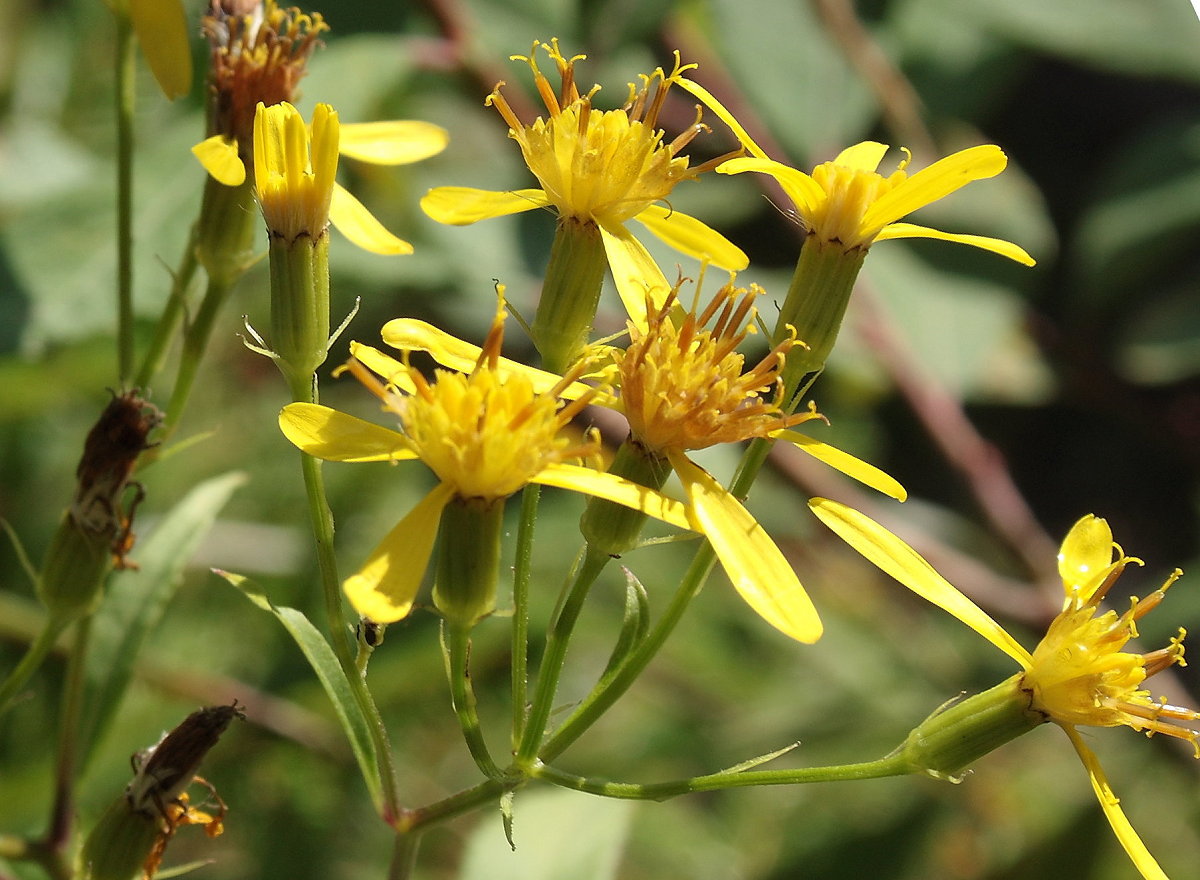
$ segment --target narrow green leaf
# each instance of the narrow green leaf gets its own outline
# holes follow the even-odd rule
[[[624,616],[618,638],[603,674],[602,680],[616,673],[626,658],[644,639],[649,627],[649,602],[645,589],[636,576],[627,568],[623,568],[627,582]]]
[[[246,475],[240,472],[233,472],[207,480],[194,487],[159,523],[146,539],[139,542],[133,554],[140,567],[117,572],[110,577],[105,600],[93,618],[85,693],[84,728],[79,739],[84,744],[83,765],[108,728],[119,707],[147,633],[157,626],[182,577],[183,570],[233,492],[246,481]]]
[[[358,763],[373,802],[378,809],[382,803],[380,776],[367,719],[361,709],[338,660],[324,637],[302,612],[293,608],[275,606],[266,596],[259,585],[244,576],[228,572],[213,570],[238,589],[256,606],[275,615],[297,644],[314,670],[331,701]]]

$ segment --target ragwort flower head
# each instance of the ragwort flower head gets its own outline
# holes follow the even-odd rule
[[[441,481],[378,545],[359,572],[344,581],[344,591],[359,614],[384,624],[408,615],[430,559],[442,512],[452,500],[499,502],[531,483],[558,486],[626,505],[685,529],[689,524],[682,505],[644,487],[572,462],[592,457],[599,451],[598,441],[591,434],[580,440],[562,432],[567,423],[602,390],[577,382],[583,367],[565,377],[522,368],[501,357],[503,303],[483,348],[449,339],[453,369],[436,371],[432,382],[406,363],[354,342],[348,368],[384,402],[386,408],[400,420],[399,433],[316,404],[289,404],[280,415],[280,426],[287,438],[305,452],[325,460],[362,462],[422,459]],[[407,352],[424,346],[401,346]]]
[[[1160,604],[1167,589],[1182,575],[1176,568],[1159,589],[1143,599],[1132,598],[1126,612],[1100,611],[1099,603],[1127,566],[1142,561],[1129,556],[1114,542],[1107,521],[1089,514],[1078,521],[1064,540],[1059,555],[1059,570],[1064,586],[1064,607],[1032,654],[980,608],[942,578],[916,551],[866,516],[827,499],[815,498],[809,503],[817,516],[859,553],[913,591],[952,614],[1014,659],[1024,670],[1016,679],[1029,709],[1064,729],[1087,771],[1096,796],[1120,843],[1146,880],[1166,880],[1166,876],[1126,818],[1098,760],[1077,729],[1079,725],[1107,727],[1128,726],[1149,736],[1159,733],[1189,741],[1200,758],[1200,734],[1190,726],[1200,723],[1200,712],[1155,699],[1142,685],[1150,677],[1173,665],[1184,665],[1183,628],[1165,647],[1142,655],[1123,650],[1137,634],[1136,622]]]
[[[459,225],[549,206],[563,219],[598,227],[617,287],[630,314],[640,315],[648,288],[658,290],[660,299],[670,287],[654,261],[625,225],[634,218],[677,250],[726,269],[743,269],[749,262],[742,251],[702,222],[662,204],[681,180],[693,179],[729,157],[725,156],[693,167],[682,151],[706,126],[698,119],[681,134],[668,141],[657,120],[668,92],[693,65],[682,65],[677,52],[671,74],[661,68],[641,77],[641,87],[630,84],[627,100],[620,109],[603,111],[592,106],[599,85],[581,95],[575,79],[574,64],[587,56],[563,57],[556,39],[547,44],[536,41],[529,56],[511,56],[530,65],[536,88],[549,114],[527,125],[519,120],[497,86],[486,102],[496,107],[542,188],[495,193],[463,187],[435,187],[422,200],[423,210],[438,222]],[[537,64],[536,53],[541,47],[557,67],[562,86],[557,93]]]

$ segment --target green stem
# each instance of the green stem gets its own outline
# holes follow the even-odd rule
[[[656,655],[682,618],[684,611],[702,587],[717,560],[711,546],[706,542],[697,551],[691,564],[663,615],[651,631],[610,678],[602,680],[549,739],[538,754],[543,761],[551,761],[577,739],[629,689]],[[766,458],[772,441],[757,439],[749,445],[736,472],[730,488],[731,494],[740,499],[746,496]]]
[[[907,775],[918,771],[897,752],[877,760],[850,764],[798,769],[733,772],[729,771],[654,784],[623,783],[569,774],[544,765],[534,768],[533,777],[567,788],[610,798],[659,801],[691,793],[749,786],[806,784],[810,783],[870,779]]]
[[[408,880],[411,876],[416,864],[420,841],[422,836],[420,832],[396,833],[391,863],[387,875],[388,880]]]
[[[47,838],[48,848],[59,853],[64,852],[70,840],[72,820],[75,814],[74,787],[79,751],[78,735],[80,731],[86,670],[86,657],[90,640],[91,616],[84,616],[77,623],[64,686],[56,771],[55,795]]]
[[[382,816],[390,825],[404,812],[398,800],[398,787],[393,756],[385,727],[376,705],[357,666],[355,652],[349,636],[350,626],[345,617],[333,543],[334,527],[332,513],[327,502],[320,461],[305,453],[300,453],[301,468],[305,484],[310,519],[315,542],[328,626],[333,649],[357,703],[366,718],[378,765],[383,798]],[[307,381],[297,378],[291,384],[292,397],[295,402],[317,403],[317,390],[312,376]]]
[[[41,665],[53,647],[58,637],[66,627],[66,622],[51,616],[45,622],[42,628],[18,664],[9,674],[0,686],[0,715],[6,710],[11,702]]]
[[[134,352],[132,290],[132,193],[134,117],[136,95],[135,84],[135,41],[128,13],[119,12],[116,16],[115,78],[116,82],[116,130],[117,152],[116,162],[117,210],[117,336],[119,385],[125,387],[133,373]]]
[[[505,791],[516,787],[519,783],[512,780],[503,781],[494,779],[490,779],[442,800],[420,808],[403,811],[393,824],[399,834],[412,834],[421,832],[433,826],[472,811],[487,803],[498,799]]]
[[[135,382],[136,387],[147,388],[161,368],[174,333],[184,313],[186,302],[186,295],[198,265],[195,249],[197,238],[196,230],[193,226],[179,264],[173,276],[169,298],[156,326],[150,347],[143,360]]]
[[[530,708],[529,717],[516,757],[516,766],[529,767],[536,759],[554,701],[558,684],[571,634],[577,621],[589,589],[610,559],[607,554],[589,550],[585,555],[573,582],[551,624],[546,641],[546,649],[539,667],[537,684]]]
[[[217,318],[232,287],[230,282],[210,277],[205,293],[195,317],[185,335],[179,370],[168,406],[164,428],[159,439],[164,440],[174,432],[178,425],[190,397],[202,358],[207,348]]]
[[[512,749],[517,752],[524,733],[527,716],[529,608],[528,601],[532,569],[532,547],[540,497],[540,486],[531,483],[522,491],[522,506],[516,541],[513,584],[513,614],[511,659]]]
[[[442,627],[442,641],[445,654],[453,707],[470,754],[481,771],[489,778],[499,778],[503,775],[492,758],[483,735],[477,712],[476,699],[470,679],[469,658],[471,645],[469,628],[444,621]]]

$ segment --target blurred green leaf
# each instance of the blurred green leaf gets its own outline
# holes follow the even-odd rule
[[[300,648],[328,695],[353,751],[372,799],[377,808],[382,804],[379,772],[373,743],[368,728],[368,721],[359,706],[341,666],[325,638],[300,610],[275,606],[255,582],[238,574],[217,571],[221,576],[238,589],[256,606],[275,615]]]
[[[151,534],[136,547],[135,557],[140,567],[117,572],[110,577],[105,600],[92,620],[92,633],[86,673],[84,725],[81,741],[85,744],[84,765],[116,715],[133,672],[133,667],[147,634],[156,627],[181,580],[184,568],[235,490],[247,480],[245,473],[233,472],[200,483],[166,514]]]
[[[568,790],[553,789],[517,792],[513,803],[515,850],[509,849],[501,822],[485,820],[478,825],[466,842],[464,862],[459,874],[460,880],[610,880],[616,877],[633,816],[634,805],[629,802],[595,797]]]

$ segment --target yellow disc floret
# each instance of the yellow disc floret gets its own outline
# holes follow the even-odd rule
[[[810,233],[827,242],[838,242],[846,248],[869,247],[886,222],[865,228],[864,220],[869,208],[881,197],[907,179],[905,168],[909,161],[906,157],[891,175],[886,177],[874,171],[841,164],[835,161],[825,162],[813,169],[812,178],[825,192],[827,197],[804,221]]]
[[[525,60],[533,70],[535,84],[550,115],[525,126],[517,117],[497,88],[488,99],[488,104],[495,106],[510,127],[510,136],[519,143],[526,162],[561,215],[598,223],[621,224],[667,196],[679,181],[697,176],[718,162],[690,169],[687,157],[678,154],[705,127],[698,119],[672,142],[664,142],[664,132],[657,127],[657,119],[667,92],[692,65],[681,65],[678,52],[672,74],[666,74],[661,67],[642,77],[640,89],[630,83],[628,101],[618,110],[603,111],[592,108],[592,99],[599,90],[597,85],[581,96],[574,81],[574,63],[586,56],[563,57],[555,39],[549,44],[536,42],[529,56],[513,56],[513,60]],[[541,46],[557,66],[563,83],[557,95],[535,61],[535,52]]]
[[[786,352],[796,343],[791,338],[785,339],[752,368],[744,372],[745,358],[736,349],[754,328],[753,300],[764,292],[760,287],[736,288],[731,282],[720,289],[703,312],[688,311],[677,328],[672,320],[678,289],[672,292],[663,307],[650,315],[648,328],[643,331],[630,321],[631,342],[625,351],[616,353],[622,402],[634,438],[647,450],[659,456],[757,437],[821,416],[812,411],[788,415],[771,400]]]
[[[1142,600],[1134,598],[1123,615],[1111,610],[1100,613],[1099,603],[1128,564],[1142,564],[1137,558],[1125,556],[1112,539],[1103,520],[1086,516],[1072,531],[1072,536],[1098,529],[1109,537],[1109,546],[1116,549],[1116,562],[1089,566],[1100,577],[1081,588],[1067,579],[1070,562],[1065,556],[1072,544],[1071,536],[1064,542],[1064,575],[1068,602],[1032,655],[1032,661],[1024,676],[1024,688],[1030,693],[1033,707],[1063,725],[1128,726],[1151,735],[1156,732],[1190,740],[1200,756],[1200,734],[1175,722],[1200,720],[1200,713],[1157,700],[1142,686],[1147,678],[1175,664],[1184,665],[1183,630],[1164,648],[1141,655],[1123,651],[1130,639],[1137,637],[1137,621],[1156,607],[1181,573],[1177,568],[1159,589]],[[1075,570],[1086,570],[1084,566],[1074,566]]]
[[[316,239],[326,233],[338,162],[339,125],[337,113],[328,104],[318,104],[315,108],[310,132],[299,112],[291,104],[283,103],[268,107],[259,103],[254,130],[254,164],[257,195],[270,234],[289,243],[304,235]]]

